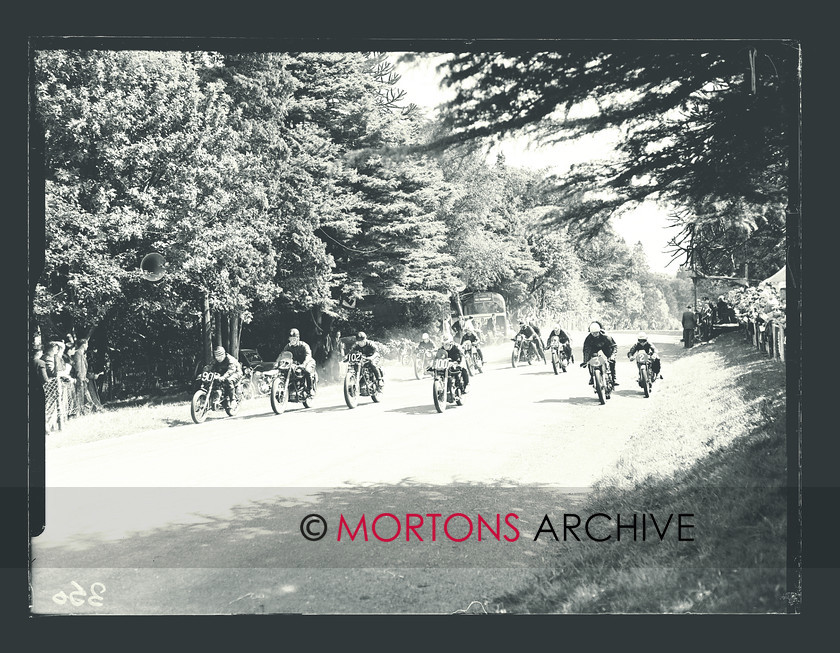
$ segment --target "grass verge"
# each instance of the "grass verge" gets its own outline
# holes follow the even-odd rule
[[[553,567],[538,575],[533,583],[496,600],[508,613],[751,613],[786,612],[790,604],[798,605],[798,595],[786,595],[786,445],[785,380],[784,365],[752,350],[739,334],[732,333],[690,350],[674,350],[662,367],[667,376],[649,401],[658,403],[657,419],[640,427],[623,450],[615,466],[597,484],[580,516],[603,512],[613,517],[609,542],[562,540],[562,525],[556,528],[559,538]],[[615,515],[627,524],[633,514],[654,513],[661,524],[669,514],[693,513],[693,541],[681,541],[669,536],[662,541],[650,534],[645,542],[632,540],[632,531],[616,542]]]

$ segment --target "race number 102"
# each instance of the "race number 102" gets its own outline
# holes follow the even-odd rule
[[[90,596],[78,582],[72,580],[71,584],[76,588],[68,594],[62,590],[52,596],[52,600],[59,605],[64,605],[69,602],[72,606],[79,607],[86,603],[90,606],[95,607],[102,607],[104,598],[100,595],[106,591],[104,584],[100,582],[94,582],[90,587]]]

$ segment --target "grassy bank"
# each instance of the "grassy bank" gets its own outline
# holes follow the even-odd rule
[[[795,596],[786,596],[786,449],[785,382],[783,365],[751,350],[739,334],[727,334],[709,344],[673,353],[662,370],[668,376],[649,401],[659,404],[658,419],[641,427],[622,452],[617,464],[596,484],[586,515],[600,511],[612,516],[653,513],[658,517],[692,512],[694,542],[649,537],[647,542],[617,541],[560,543],[553,568],[536,578],[533,584],[498,599],[506,612],[579,613],[785,612]]]

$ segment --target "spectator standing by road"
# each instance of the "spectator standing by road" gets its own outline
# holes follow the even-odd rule
[[[691,305],[688,305],[682,316],[683,338],[685,348],[691,348],[693,345],[694,332],[697,326],[697,319]]]
[[[79,413],[84,414],[87,410],[89,404],[95,410],[101,409],[101,405],[91,392],[91,388],[93,376],[88,370],[87,355],[88,342],[87,338],[81,338],[77,341],[75,352],[73,355],[73,367],[76,378],[77,388],[77,398],[79,406]]]

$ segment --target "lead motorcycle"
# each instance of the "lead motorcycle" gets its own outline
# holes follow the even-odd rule
[[[433,373],[433,402],[438,413],[444,412],[448,405],[453,403],[459,406],[463,404],[463,381],[461,373],[461,366],[445,357],[434,358],[431,369]]]
[[[553,370],[556,376],[562,369],[563,373],[567,372],[567,367],[569,363],[564,345],[560,341],[558,336],[554,335],[549,339],[549,346],[551,353],[551,357]]]
[[[594,390],[601,404],[605,404],[606,400],[610,399],[613,388],[613,381],[609,362],[602,352],[599,351],[594,353],[587,364],[593,379]]]
[[[239,410],[243,394],[244,375],[234,387],[234,394],[232,398],[223,397],[221,375],[210,370],[201,371],[196,380],[200,385],[199,389],[194,393],[190,403],[191,417],[196,424],[204,422],[209,412],[224,409],[228,416],[235,416]]]
[[[477,349],[473,346],[473,342],[470,340],[466,340],[461,343],[461,347],[463,351],[465,364],[470,375],[473,375],[477,373],[483,373],[483,361]]]
[[[366,363],[374,364],[371,357],[367,357],[359,351],[349,352],[345,360],[348,364],[347,370],[344,381],[344,397],[348,408],[352,409],[356,407],[360,396],[369,396],[373,402],[378,403],[380,399],[380,391],[377,381]]]
[[[652,371],[652,358],[643,350],[638,350],[634,356],[638,369],[639,377],[638,382],[643,391],[645,398],[649,398],[655,378],[655,376]]]
[[[312,381],[312,395],[306,390],[305,371],[303,366],[295,363],[291,352],[283,350],[279,359],[276,372],[273,377],[270,394],[271,409],[277,414],[282,414],[286,409],[288,402],[301,402],[305,408],[312,407],[318,380],[317,370],[313,372]]]
[[[513,339],[514,347],[511,356],[511,365],[515,368],[519,362],[526,361],[530,366],[538,356],[535,343],[526,339],[524,335],[520,333]]]

